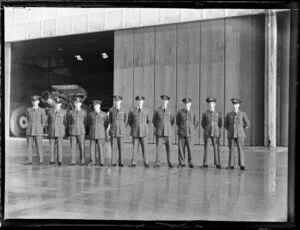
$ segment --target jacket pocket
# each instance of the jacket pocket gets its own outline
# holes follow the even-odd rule
[[[41,124],[38,124],[37,127],[37,134],[43,134],[43,128]]]
[[[119,130],[120,128],[120,134],[123,134],[121,135],[125,134],[125,125],[124,124],[120,124]]]
[[[65,134],[65,126],[60,126],[59,131],[60,135],[64,136]]]
[[[238,132],[238,137],[245,137],[245,134],[243,128],[240,126],[239,125]]]

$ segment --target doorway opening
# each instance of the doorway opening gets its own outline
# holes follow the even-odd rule
[[[83,88],[87,93],[87,97],[85,101],[85,106],[92,107],[92,100],[102,100],[102,110],[107,112],[113,103],[113,96],[114,40],[114,31],[108,31],[106,32],[101,32],[66,36],[17,42],[11,43],[11,51],[12,55],[11,66],[11,84],[10,109],[11,113],[10,126],[10,136],[25,136],[26,124],[24,122],[24,116],[27,107],[32,106],[29,97],[33,95],[41,95],[45,91],[50,90],[53,85],[77,85]]]

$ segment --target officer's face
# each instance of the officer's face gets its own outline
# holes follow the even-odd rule
[[[94,109],[95,111],[99,111],[101,107],[101,105],[99,104],[94,104]]]
[[[139,107],[143,106],[144,100],[139,100],[138,99],[137,104]]]
[[[210,102],[209,104],[208,102],[209,109],[214,109],[215,107],[215,102]]]
[[[39,103],[39,100],[34,100],[33,102],[32,100],[32,105],[35,107],[37,107]]]
[[[165,107],[167,107],[169,101],[167,100],[162,100],[162,105]]]
[[[233,104],[233,106],[234,110],[238,110],[238,109],[240,105],[241,104]]]
[[[76,109],[80,109],[82,104],[81,102],[75,102],[74,104]]]
[[[119,100],[115,100],[115,105],[116,107],[120,107],[121,106],[121,102],[123,101]]]
[[[56,103],[55,105],[56,109],[60,109],[62,104],[60,103]]]
[[[191,102],[189,102],[185,103],[185,105],[186,109],[190,109],[191,105]]]

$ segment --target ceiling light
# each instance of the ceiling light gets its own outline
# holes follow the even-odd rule
[[[107,59],[108,57],[107,53],[101,53],[103,59]]]
[[[63,48],[58,48],[58,51],[63,51]]]
[[[79,55],[75,55],[73,56],[77,59],[75,60],[82,61],[83,61],[82,57]]]

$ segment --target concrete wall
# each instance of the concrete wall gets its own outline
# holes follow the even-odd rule
[[[259,14],[264,13],[265,9],[177,9],[143,8],[61,8],[39,7],[16,8],[9,7],[5,7],[5,42],[17,41],[22,40],[46,37],[58,36],[91,32],[125,29],[129,28],[149,26],[183,22],[204,20],[245,15]]]

